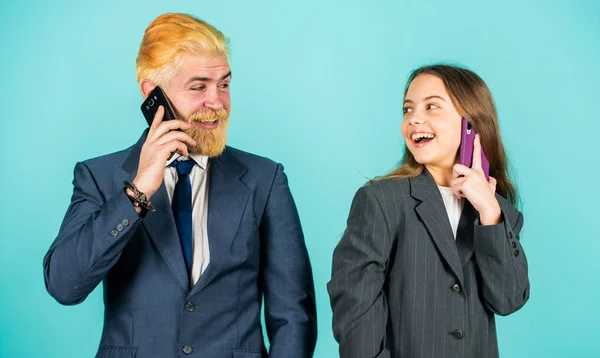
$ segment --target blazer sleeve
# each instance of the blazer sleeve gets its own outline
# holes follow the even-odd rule
[[[312,270],[296,206],[288,186],[288,182],[282,166],[278,163],[260,224],[261,246],[261,284],[264,296],[265,324],[270,343],[269,357],[296,358],[307,358],[312,357],[316,343],[317,333],[316,306]]]
[[[85,163],[77,163],[74,171],[73,190],[71,202],[58,234],[44,258],[43,263],[45,284],[48,292],[59,302],[66,305],[78,304],[86,298],[106,275],[109,270],[118,260],[125,246],[141,221],[139,216],[123,190],[116,192],[107,200],[97,186],[96,179]]]
[[[497,195],[502,211],[502,220],[500,224],[483,226],[476,220],[474,231],[474,249],[476,261],[481,273],[482,281],[481,291],[484,303],[492,312],[503,316],[511,314],[521,308],[529,298],[530,286],[528,276],[528,265],[524,250],[520,242],[520,234],[523,224],[523,215],[502,197]]]
[[[332,279],[327,285],[333,314],[333,325],[334,337],[339,343],[340,358],[354,358],[389,357],[390,353],[385,347],[385,336],[388,314],[388,305],[383,289],[386,273],[386,268],[391,248],[391,238],[382,208],[370,188],[366,186],[358,190],[353,200],[345,231],[333,254]]]

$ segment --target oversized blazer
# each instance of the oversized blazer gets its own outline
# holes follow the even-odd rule
[[[360,188],[353,199],[345,233],[334,251],[331,281],[327,284],[333,312],[333,328],[342,358],[400,357],[405,358],[498,358],[498,348],[494,315],[507,315],[521,308],[529,298],[528,262],[518,238],[524,221],[522,214],[501,196],[496,195],[502,211],[502,221],[499,225],[480,226],[477,212],[466,200],[455,240],[441,194],[430,174],[425,169],[419,176],[409,179],[385,179]]]

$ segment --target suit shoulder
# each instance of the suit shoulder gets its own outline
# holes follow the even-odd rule
[[[233,147],[227,146],[226,149],[227,154],[233,157],[247,168],[250,170],[273,170],[280,164],[266,157],[261,156],[244,151],[238,149]]]
[[[401,194],[403,195],[409,193],[409,179],[387,178],[371,181],[364,185],[363,188],[372,192],[376,197],[380,198],[384,198]]]
[[[134,146],[134,144],[128,148],[115,152],[91,158],[83,161],[84,164],[91,169],[92,168],[103,168],[115,166],[120,167],[125,161],[128,157],[132,150]]]
[[[378,206],[386,216],[391,215],[390,221],[395,222],[405,213],[410,200],[410,192],[408,179],[387,178],[369,182],[357,190],[355,198],[359,202],[365,199],[376,202]]]

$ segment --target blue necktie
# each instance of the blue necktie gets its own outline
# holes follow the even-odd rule
[[[195,163],[193,160],[182,161],[176,160],[169,165],[176,168],[178,176],[178,180],[175,186],[172,203],[172,208],[176,225],[180,240],[188,274],[191,274],[192,262],[192,189],[189,175]]]

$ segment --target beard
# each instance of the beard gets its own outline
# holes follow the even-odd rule
[[[224,151],[227,139],[228,113],[225,109],[220,109],[216,111],[208,111],[196,112],[190,115],[187,120],[188,123],[199,122],[211,122],[217,120],[219,125],[215,128],[210,129],[206,128],[199,128],[195,126],[190,129],[183,131],[196,141],[197,145],[194,147],[189,148],[190,153],[196,153],[210,157],[214,157],[218,156]]]

